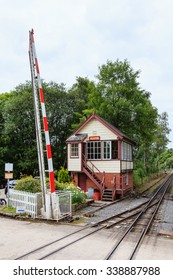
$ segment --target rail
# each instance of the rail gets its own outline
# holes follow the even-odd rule
[[[64,249],[83,239],[104,229],[109,228],[108,225],[105,225],[105,221],[104,219],[103,224],[94,224],[98,227],[91,232],[90,230],[94,225],[88,225],[72,233],[66,235],[42,246],[35,249],[29,252],[27,252],[23,255],[15,259],[24,259],[30,255],[32,258],[32,254],[38,253],[37,254],[37,259],[45,259],[54,254],[55,254]],[[161,194],[162,200],[172,181],[173,177],[169,177],[165,182],[156,192],[153,197],[137,207],[135,207],[132,209],[126,210],[126,212],[137,209],[137,213],[132,213],[128,216],[132,217],[132,215],[133,215],[137,216],[126,232],[130,232],[131,230],[135,225],[139,217],[149,209],[154,210],[150,207],[156,206],[154,213],[155,216],[158,210],[161,203],[161,199],[158,200],[157,194]],[[150,216],[150,219],[148,223],[147,230],[143,229],[138,239],[134,250],[131,255],[129,259],[132,259],[135,253],[143,239],[143,235],[145,231],[147,232],[149,229],[153,219],[154,219],[154,215],[152,218]],[[87,230],[83,236],[76,236],[76,237],[72,242],[71,240],[71,236],[79,233],[80,232],[84,231]],[[70,237],[70,241],[68,238],[68,240],[63,246],[59,247],[57,243],[62,240],[64,240],[69,237]],[[50,248],[48,254],[45,254],[45,248],[52,245],[53,245],[53,248]],[[112,254],[110,256],[110,251],[109,253],[110,257],[105,258],[107,259],[111,259],[110,258],[115,251],[116,250],[112,250]],[[117,214],[122,216],[123,219],[124,217],[124,212]],[[113,246],[114,248],[118,247],[117,244]],[[140,210],[137,208],[139,207],[143,208]],[[119,245],[121,242],[121,240],[119,240]],[[156,201],[153,200],[156,198]]]
[[[134,249],[133,250],[129,258],[130,260],[133,259],[134,256],[141,243],[148,231],[157,212],[163,200],[164,196],[171,184],[173,179],[173,175],[170,175],[161,185],[157,190],[155,193],[147,203],[142,209],[139,213],[135,219],[130,225],[121,237],[112,248],[105,258],[107,260],[111,259],[112,255],[114,254],[116,250],[125,238],[135,227],[140,220],[146,213],[148,209],[152,206],[157,205],[155,209],[151,212],[149,221],[148,222],[145,229],[141,232],[138,239]],[[158,200],[157,196],[159,195],[157,194],[161,194],[161,196]],[[157,203],[153,203],[153,201],[157,198]],[[154,204],[152,205],[151,205],[152,203]]]

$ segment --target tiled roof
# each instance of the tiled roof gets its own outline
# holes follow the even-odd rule
[[[71,135],[66,141],[67,142],[73,142],[76,141],[74,142],[80,141],[80,142],[84,140],[88,135],[86,134],[73,134],[75,135]]]

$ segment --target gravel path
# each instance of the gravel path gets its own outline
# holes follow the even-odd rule
[[[85,216],[87,212],[91,212],[97,210],[94,214],[94,216],[87,218],[86,224],[87,223],[88,224],[98,222],[105,218],[109,217],[112,215],[120,213],[124,211],[132,208],[139,205],[148,200],[149,199],[145,197],[141,197],[139,198],[132,198],[126,199],[114,204],[108,206],[100,210],[99,211],[98,209],[99,203],[101,207],[102,206],[104,202],[100,201],[96,202],[97,207],[92,207],[92,206],[84,208],[79,212],[79,216]],[[167,234],[171,236],[173,236],[173,201],[173,196],[169,195],[169,198],[165,199],[160,211],[159,212],[157,218],[159,220],[159,224],[157,226],[157,232],[160,234]]]
[[[88,223],[98,222],[103,219],[119,213],[123,212],[132,208],[139,205],[148,200],[147,198],[142,197],[140,198],[135,198],[137,199],[131,198],[126,199],[114,204],[110,205],[109,206],[95,212],[93,217],[91,217],[88,219]],[[85,215],[87,212],[96,210],[99,207],[88,207],[80,211],[80,215]]]
[[[166,201],[165,199],[163,206],[162,205],[162,210],[160,216],[159,215],[160,223],[158,229],[159,232],[161,232],[163,231],[171,233],[171,231],[173,236],[173,200],[171,200],[167,199]]]

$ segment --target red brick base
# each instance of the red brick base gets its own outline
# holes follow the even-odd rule
[[[105,173],[105,185],[106,187],[111,189],[113,186],[113,182],[115,176],[116,178],[116,188],[121,190],[123,185],[123,188],[126,192],[126,189],[130,189],[132,192],[133,188],[133,172],[129,172],[128,175],[128,183],[126,186],[126,174],[124,173],[121,174],[117,173],[118,174],[112,173]],[[86,190],[87,192],[89,188],[98,189],[98,188],[87,176],[86,179]],[[74,172],[76,173],[73,173],[72,177],[75,184],[75,185],[81,187],[83,190],[82,186],[79,185],[79,181],[78,172]],[[101,175],[96,173],[97,177],[101,180],[102,180]]]

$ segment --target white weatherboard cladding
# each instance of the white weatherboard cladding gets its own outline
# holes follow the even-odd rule
[[[93,164],[97,167],[100,172],[104,172],[105,171],[107,173],[120,173],[120,162],[119,160],[105,161],[100,160],[96,161],[92,161]],[[97,170],[93,170],[96,172],[97,172]],[[89,166],[89,162],[88,160],[88,164]]]
[[[133,168],[133,162],[126,161],[122,161],[122,170],[130,170],[128,169],[132,170]]]
[[[117,138],[117,137],[114,133],[101,123],[97,120],[95,119],[93,119],[83,127],[78,133],[84,133],[88,134],[88,138],[85,140],[89,140],[89,137],[92,136],[100,136],[100,140],[116,140]]]
[[[68,144],[68,170],[71,171],[81,171],[81,145],[79,142],[79,157],[77,158],[71,158],[70,155],[70,146],[72,145]]]

